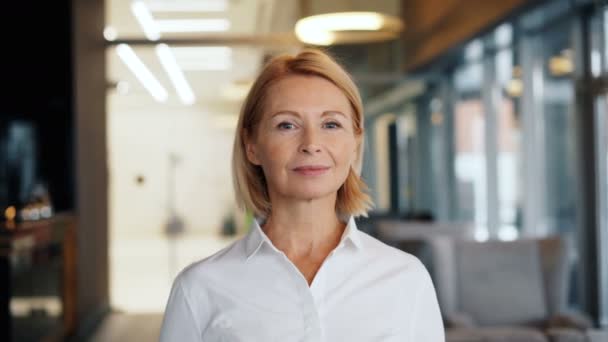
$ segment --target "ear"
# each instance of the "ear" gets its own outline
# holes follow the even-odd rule
[[[355,139],[356,143],[351,155],[351,161],[350,165],[353,170],[358,170],[359,164],[363,161],[357,159],[361,156],[361,152],[363,148],[363,141],[362,134],[360,135],[356,135]]]
[[[246,149],[247,159],[252,163],[255,165],[261,165],[261,163],[257,155],[256,150],[256,146],[253,144],[247,144],[245,145]]]
[[[252,164],[257,165],[261,165],[261,163],[258,157],[257,152],[257,147],[255,143],[249,138],[248,134],[244,134],[243,140],[244,142],[246,153],[247,158]]]
[[[359,155],[359,153],[363,147],[363,134],[359,134],[355,136],[355,141],[356,141],[354,153],[355,155],[355,160]]]

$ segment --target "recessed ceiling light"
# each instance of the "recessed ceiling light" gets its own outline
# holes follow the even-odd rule
[[[117,37],[117,31],[113,27],[109,26],[105,28],[103,32],[104,38],[108,41],[114,41]]]

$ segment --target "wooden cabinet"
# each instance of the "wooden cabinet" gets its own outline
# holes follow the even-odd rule
[[[74,333],[76,325],[76,217],[70,214],[60,214],[46,220],[19,223],[15,225],[4,223],[0,226],[0,341],[58,341]]]

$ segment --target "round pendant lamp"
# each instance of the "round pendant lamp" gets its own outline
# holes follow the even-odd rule
[[[400,18],[376,12],[336,12],[309,16],[298,20],[295,26],[295,33],[299,40],[307,44],[324,46],[336,44],[354,44],[384,41],[398,38],[405,26],[403,22]]]

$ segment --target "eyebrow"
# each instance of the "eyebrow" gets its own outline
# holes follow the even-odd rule
[[[298,112],[289,110],[280,110],[271,115],[271,119],[272,118],[278,115],[285,114],[286,114],[299,117],[300,115]],[[349,117],[340,111],[336,110],[327,110],[329,111],[324,111],[321,116],[329,116],[329,115],[333,116],[337,114],[342,116],[346,118],[348,118]]]

